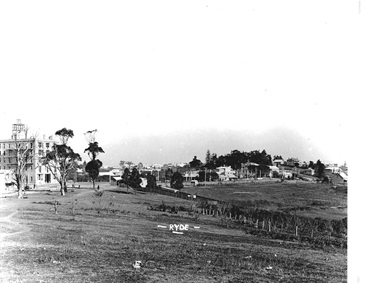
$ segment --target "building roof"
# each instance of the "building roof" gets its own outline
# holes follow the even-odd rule
[[[259,164],[251,162],[246,163],[247,166],[259,166]]]
[[[267,166],[272,170],[277,171],[281,170],[276,166]]]

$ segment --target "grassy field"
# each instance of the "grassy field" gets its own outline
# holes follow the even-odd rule
[[[280,210],[287,211],[292,209],[297,211],[299,216],[320,217],[327,219],[341,219],[347,216],[347,195],[346,188],[335,188],[331,185],[312,183],[301,181],[267,182],[259,182],[240,184],[233,182],[224,183],[220,186],[206,186],[188,187],[181,190],[190,194],[195,194],[210,198],[233,203],[241,206],[252,207],[274,210]]]
[[[0,282],[215,282],[346,282],[347,258],[346,249],[328,247],[323,249],[314,249],[302,243],[275,240],[247,234],[241,229],[227,228],[220,224],[219,219],[211,216],[201,216],[197,221],[185,212],[175,214],[150,210],[150,206],[162,204],[191,207],[192,201],[147,193],[128,193],[115,187],[101,185],[104,192],[102,196],[94,193],[87,183],[73,192],[69,191],[65,197],[61,197],[58,192],[29,192],[26,199],[17,199],[13,197],[1,198],[0,222],[1,226],[1,245]],[[263,188],[261,193],[245,188],[230,188],[229,194],[234,200],[242,201],[241,192],[247,190],[259,199],[266,198],[271,203],[293,204],[289,197],[294,196],[291,187],[283,192],[283,185],[274,197],[269,189]],[[175,234],[168,230],[169,224],[189,224],[190,229],[180,234]],[[345,202],[340,197],[334,198],[335,193],[331,192],[328,203],[338,206]],[[140,269],[133,266],[134,261],[141,261]],[[203,193],[212,189],[198,187]],[[319,192],[324,193],[328,188],[319,187]],[[306,202],[301,194],[301,205]],[[322,195],[316,199],[328,200]],[[217,192],[221,197],[224,193]]]

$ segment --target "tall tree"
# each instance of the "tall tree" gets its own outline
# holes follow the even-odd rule
[[[92,180],[93,186],[94,191],[95,189],[95,181],[98,177],[100,168],[101,168],[103,164],[97,157],[100,153],[104,153],[104,150],[99,146],[97,142],[92,139],[89,143],[89,147],[84,150],[85,154],[87,152],[88,155],[91,160],[87,163],[85,170],[90,176]]]
[[[211,155],[210,150],[207,150],[206,155],[205,161],[206,163],[206,167],[210,164],[211,160]]]
[[[157,185],[156,177],[149,172],[148,172],[146,176],[147,180],[147,185],[146,187],[148,188],[155,189]]]
[[[81,158],[79,154],[74,152],[74,151],[68,144],[69,139],[73,137],[74,135],[73,131],[69,129],[63,128],[55,133],[59,140],[59,142],[54,144],[51,151],[47,153],[45,157],[42,160],[42,164],[46,166],[53,175],[60,185],[60,192],[63,197],[67,191],[67,187],[66,182],[68,174],[72,172],[77,166],[77,161],[81,161]]]
[[[308,169],[309,168],[310,168],[314,169],[315,167],[315,165],[313,161],[309,161]]]
[[[324,176],[325,165],[319,160],[317,160],[315,167],[316,173],[318,175],[316,176],[320,178]]]
[[[13,175],[13,179],[16,183],[18,194],[18,198],[23,198],[23,191],[26,179],[26,173],[29,167],[33,166],[34,156],[33,148],[32,144],[35,144],[35,139],[32,139],[31,142],[19,141],[16,140],[12,145],[12,147],[9,151],[9,159],[14,159],[14,162],[12,162]]]

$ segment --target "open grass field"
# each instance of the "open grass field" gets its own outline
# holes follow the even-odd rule
[[[219,186],[207,186],[187,187],[181,190],[190,194],[195,194],[209,198],[227,202],[235,203],[241,206],[283,211],[295,210],[299,216],[315,217],[319,217],[327,219],[341,219],[347,217],[347,190],[343,187],[334,188],[333,185],[312,183],[301,181],[293,181],[275,182],[259,181],[261,182],[244,183],[229,182]]]
[[[346,249],[328,247],[321,249],[312,248],[303,243],[277,240],[246,234],[242,229],[227,228],[220,224],[219,218],[203,215],[196,220],[186,212],[172,213],[149,210],[149,206],[162,204],[190,207],[193,201],[148,193],[127,193],[125,189],[101,185],[104,192],[101,197],[93,191],[88,183],[73,192],[69,191],[65,197],[59,196],[59,192],[40,191],[27,193],[25,200],[14,197],[1,198],[0,221],[1,229],[0,282],[212,282],[346,282],[347,262]],[[228,195],[233,196],[233,200],[243,200],[243,196],[253,194],[258,199],[266,198],[271,202],[293,206],[293,200],[287,201],[293,190],[281,187],[279,192],[273,197],[271,192],[259,195],[255,190],[249,190],[249,194],[239,193],[246,188],[231,188]],[[174,234],[168,228],[170,224],[189,224],[189,229],[181,234]],[[342,205],[344,200],[330,191],[329,203],[333,205]],[[315,197],[328,201],[323,195],[326,188],[321,187],[321,195],[312,193]],[[133,267],[134,261],[141,261],[140,268]],[[297,196],[301,204],[312,200],[303,201],[303,195]],[[204,192],[210,188],[198,188]],[[264,193],[272,189],[264,187]],[[306,197],[311,188],[306,190]]]

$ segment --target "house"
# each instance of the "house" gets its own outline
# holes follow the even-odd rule
[[[122,178],[118,176],[111,176],[110,179],[110,184],[113,185],[118,185],[119,183],[120,180],[121,182]]]
[[[276,166],[272,165],[274,166],[268,166],[270,170],[269,175],[270,179],[271,178],[273,177],[275,173],[278,174],[280,174],[280,169]]]
[[[293,167],[297,166],[296,167],[302,166],[301,165],[301,163],[298,158],[289,158],[288,160],[287,158],[286,165]]]
[[[279,166],[284,164],[284,160],[282,159],[276,159],[273,161],[273,165],[279,167]]]
[[[221,166],[216,168],[217,172],[217,173],[219,176],[219,180],[221,181],[225,181],[237,179],[236,172],[229,166]]]
[[[339,168],[338,164],[333,164],[334,163],[330,164],[326,164],[325,168],[324,172],[325,170],[325,173],[339,173],[340,171],[340,166]]]
[[[188,170],[188,172],[187,170],[183,176],[184,177],[186,181],[191,181],[195,178],[198,178],[199,176],[199,172],[196,170]]]
[[[315,174],[315,170],[311,168],[306,168],[308,169],[302,170],[299,172],[302,174],[304,174],[313,176]]]
[[[279,169],[279,174],[285,178],[292,178],[293,174],[293,173],[297,172],[291,168],[287,166],[280,166]]]

